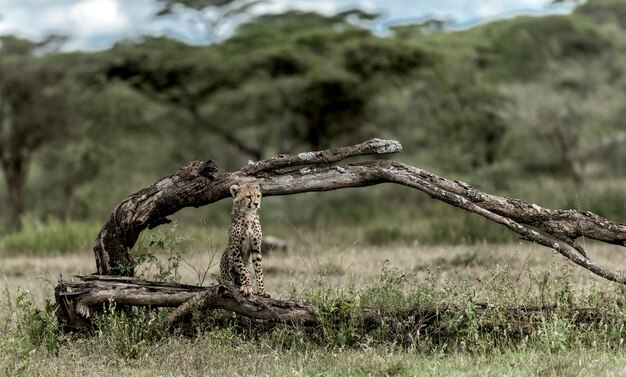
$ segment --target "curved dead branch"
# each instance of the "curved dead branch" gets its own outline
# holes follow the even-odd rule
[[[172,283],[162,283],[127,277],[92,275],[77,275],[78,280],[68,280],[60,279],[57,286],[56,299],[60,309],[60,317],[66,322],[87,329],[90,325],[89,320],[93,313],[111,302],[121,305],[156,307],[178,307],[165,320],[166,327],[170,329],[186,318],[194,309],[203,312],[207,310],[220,309],[226,310],[255,319],[272,320],[297,325],[308,326],[318,324],[317,311],[302,301],[284,300],[277,300],[260,296],[244,297],[236,287],[219,285],[204,287]]]
[[[518,199],[501,197],[484,193],[463,182],[449,180],[418,168],[398,162],[379,159],[356,163],[342,163],[344,159],[364,155],[378,155],[401,152],[402,147],[397,141],[374,139],[354,146],[290,155],[280,155],[257,162],[252,162],[238,171],[219,174],[215,162],[193,161],[174,174],[131,196],[118,205],[100,233],[94,251],[99,274],[132,275],[134,267],[130,251],[141,231],[169,221],[166,217],[185,207],[198,207],[229,197],[228,187],[235,182],[254,182],[260,184],[264,196],[287,195],[312,191],[325,191],[351,187],[361,187],[384,183],[394,183],[417,189],[436,199],[477,214],[506,227],[523,238],[555,250],[573,262],[608,280],[626,284],[626,277],[597,266],[587,256],[585,251],[575,240],[583,237],[626,247],[626,225],[614,222],[592,213],[574,210],[549,209]]]

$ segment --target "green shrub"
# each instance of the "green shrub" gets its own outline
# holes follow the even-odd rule
[[[0,299],[0,359],[0,368],[6,375],[17,376],[25,376],[32,375],[31,371],[34,366],[33,359],[38,356],[45,355],[57,355],[61,346],[62,334],[56,315],[56,305],[48,301],[43,308],[38,308],[28,292],[18,291],[15,301]]]
[[[16,331],[24,337],[34,348],[54,354],[58,353],[60,345],[61,331],[56,315],[57,305],[50,301],[46,301],[44,308],[37,308],[32,298],[27,292],[19,291],[16,298],[16,310],[17,324]]]
[[[92,340],[97,344],[97,348],[101,348],[105,352],[112,350],[118,356],[124,359],[135,359],[145,352],[148,346],[161,339],[166,334],[164,328],[164,319],[167,313],[163,311],[146,310],[145,308],[135,307],[128,310],[118,310],[115,304],[111,303],[106,311],[97,315],[94,320],[97,329],[97,334],[96,338]]]
[[[137,275],[143,278],[158,281],[162,281],[179,282],[181,278],[179,268],[183,258],[181,251],[181,244],[189,239],[189,237],[177,234],[177,223],[165,230],[159,230],[149,233],[147,243],[147,245],[143,238],[136,243],[134,254],[134,263],[137,267]]]

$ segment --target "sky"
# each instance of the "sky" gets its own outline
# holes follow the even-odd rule
[[[176,17],[154,18],[160,8],[156,0],[0,0],[0,35],[11,34],[30,39],[37,40],[51,34],[61,34],[70,36],[64,50],[93,50],[106,49],[119,40],[138,38],[144,35],[168,35],[192,43],[203,43],[229,36],[237,22],[220,23],[217,27],[208,28],[206,21],[215,19],[215,13],[179,12]],[[549,0],[321,0],[269,0],[253,8],[252,14],[279,13],[291,9],[314,11],[325,14],[331,14],[347,9],[358,8],[382,14],[373,25],[374,29],[383,30],[390,25],[423,21],[430,18],[448,20],[451,28],[463,28],[482,22],[524,14],[538,15],[570,12],[572,5],[549,5]]]

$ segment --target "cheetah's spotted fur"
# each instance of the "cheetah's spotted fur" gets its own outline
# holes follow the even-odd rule
[[[242,293],[249,295],[253,293],[250,277],[247,267],[248,261],[252,260],[257,282],[258,294],[267,297],[271,296],[265,291],[261,261],[261,254],[262,232],[258,212],[261,200],[261,193],[258,185],[244,184],[240,185],[233,185],[229,188],[233,198],[232,220],[229,230],[229,239],[227,249],[222,256],[220,264],[220,273],[223,281],[240,287]]]

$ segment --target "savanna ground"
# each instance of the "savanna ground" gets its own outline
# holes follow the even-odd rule
[[[248,160],[357,143],[372,137],[399,139],[405,149],[397,160],[469,183],[486,192],[521,198],[548,208],[575,208],[626,222],[624,120],[626,84],[626,2],[619,0],[586,0],[569,15],[510,18],[454,32],[425,30],[423,25],[401,25],[384,37],[356,25],[350,12],[335,16],[296,12],[258,18],[222,42],[196,46],[166,38],[137,38],[103,51],[54,52],[57,41],[35,42],[4,35],[0,48],[0,95],[13,99],[18,84],[22,91],[3,113],[4,157],[16,171],[0,174],[0,365],[3,375],[534,375],[626,375],[624,345],[626,305],[622,288],[599,279],[542,248],[516,241],[509,231],[428,199],[407,188],[373,188],[265,199],[262,214],[264,233],[288,239],[293,250],[265,257],[266,285],[274,297],[306,299],[319,309],[323,324],[312,331],[265,327],[251,321],[210,316],[174,336],[159,331],[164,312],[120,314],[95,319],[99,329],[93,337],[60,333],[52,306],[46,305],[58,277],[95,271],[91,243],[116,202],[194,159],[216,159],[222,172],[240,169]],[[146,233],[133,255],[145,261],[139,272],[150,278],[212,284],[229,219],[230,203],[225,201],[180,215],[176,233],[162,226],[153,235]],[[585,244],[593,261],[619,271],[626,269],[623,248]],[[378,327],[365,327],[357,315],[366,307],[379,311]],[[551,309],[520,317],[503,314],[500,308],[530,307]],[[421,323],[416,307],[439,314],[434,324]],[[22,216],[11,219],[11,206],[18,213],[21,200],[10,199],[9,191],[25,201]]]
[[[396,243],[379,247],[345,237],[345,231],[308,232],[292,227],[288,240],[292,248],[287,254],[274,252],[265,257],[266,285],[276,298],[302,298],[316,305],[327,320],[318,330],[304,331],[281,327],[261,328],[249,320],[214,319],[173,335],[158,330],[163,316],[157,311],[131,318],[112,309],[111,317],[96,319],[100,326],[94,337],[63,334],[57,330],[51,306],[46,309],[44,302],[53,298],[53,288],[58,277],[95,271],[93,255],[86,251],[19,256],[3,255],[0,270],[2,294],[0,301],[0,365],[4,375],[97,375],[101,376],[204,375],[386,376],[439,375],[626,375],[626,349],[623,344],[625,303],[622,289],[570,264],[547,249],[523,242],[442,246]],[[204,227],[186,232],[175,228],[159,230],[143,236],[135,255],[146,255],[139,274],[149,278],[178,280],[190,283],[212,284],[223,245],[222,233]],[[588,252],[598,263],[618,270],[626,268],[626,256],[616,247],[586,244]],[[488,308],[530,306],[557,308],[516,322],[493,311],[478,311],[475,304],[485,304]],[[355,317],[363,307],[374,307],[382,314],[379,328],[367,330],[353,319],[333,322],[333,314],[342,313]],[[440,322],[432,327],[416,326],[410,310],[414,306],[442,311]],[[580,322],[571,308],[589,308],[598,315],[592,321]],[[448,315],[444,308],[454,308]]]

